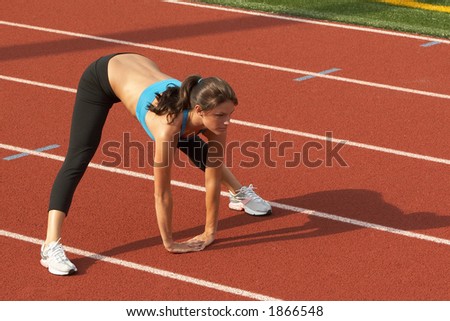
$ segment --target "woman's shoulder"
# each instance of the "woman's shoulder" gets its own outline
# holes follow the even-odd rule
[[[174,141],[179,135],[183,120],[183,113],[179,113],[178,115],[173,115],[169,122],[166,114],[160,115],[154,115],[151,121],[151,125],[154,129],[155,135],[154,133],[155,140]]]

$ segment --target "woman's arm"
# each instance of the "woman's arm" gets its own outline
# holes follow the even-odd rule
[[[155,182],[154,186],[155,190],[154,192],[156,212],[158,225],[164,246],[169,250],[173,243],[172,232],[172,217],[173,205],[170,181],[171,179],[171,165],[173,157],[173,152],[170,147],[170,141],[166,140],[162,137],[158,137],[155,141],[154,164],[154,174]]]
[[[155,189],[155,193],[154,191],[156,212],[158,225],[164,246],[169,252],[179,253],[202,250],[202,242],[192,242],[178,243],[173,241],[172,230],[172,224],[173,202],[171,190],[171,168],[174,151],[174,142],[172,141],[173,137],[161,135],[155,138],[154,167]]]
[[[203,247],[210,245],[214,241],[218,226],[220,197],[222,177],[222,166],[224,166],[224,154],[226,143],[226,134],[216,135],[210,132],[205,132],[205,135],[208,139],[208,157],[205,172],[205,181],[206,195],[205,199],[206,205],[206,217],[204,233],[192,239],[191,241],[200,241],[204,242]]]

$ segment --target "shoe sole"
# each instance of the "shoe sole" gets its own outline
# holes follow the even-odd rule
[[[40,262],[43,267],[47,268],[50,273],[54,275],[63,276],[71,275],[77,272],[77,269],[72,269],[68,271],[62,271],[54,269],[48,266],[47,262],[46,261],[41,259]]]
[[[246,213],[253,216],[264,216],[272,214],[272,211],[270,210],[266,212],[260,212],[254,211],[247,209],[244,208],[245,213]]]
[[[241,203],[229,203],[229,208],[233,210],[241,211],[245,211],[245,213],[246,213],[253,216],[263,216],[272,214],[272,211],[270,210],[266,212],[263,212],[255,211],[247,207]]]

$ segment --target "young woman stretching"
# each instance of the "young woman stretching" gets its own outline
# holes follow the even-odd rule
[[[51,192],[48,216],[47,237],[41,249],[41,264],[53,274],[60,275],[68,275],[77,271],[75,265],[67,259],[60,241],[63,222],[68,213],[75,190],[82,177],[100,142],[102,130],[109,111],[113,104],[121,101],[130,113],[137,118],[147,133],[154,141],[154,192],[157,221],[164,247],[170,252],[179,253],[202,250],[213,242],[217,231],[220,193],[222,184],[231,191],[229,207],[236,210],[243,210],[250,215],[263,215],[271,213],[271,205],[254,193],[252,185],[243,187],[223,163],[227,129],[230,122],[230,117],[238,103],[235,93],[228,83],[219,78],[213,77],[203,79],[199,76],[190,76],[181,82],[161,72],[155,63],[139,54],[124,53],[105,56],[95,61],[84,72],[79,83],[72,119],[68,151],[64,162],[56,178]],[[206,204],[206,219],[204,233],[184,242],[174,242],[172,235],[172,218],[173,206],[171,190],[171,166],[174,155],[174,146],[189,156],[194,164],[205,172]],[[207,144],[198,135],[200,132],[208,139]]]

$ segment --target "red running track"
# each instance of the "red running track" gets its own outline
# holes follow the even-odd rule
[[[18,1],[4,4],[1,15],[0,38],[2,120],[0,159],[2,171],[1,234],[0,241],[6,260],[2,274],[0,300],[236,300],[450,300],[449,254],[450,236],[450,218],[448,197],[450,154],[448,146],[450,110],[448,43],[422,48],[426,40],[367,32],[153,1],[75,2]],[[68,255],[78,267],[80,273],[67,278],[53,277],[39,265],[39,242],[45,237],[47,197],[62,160],[47,158],[53,155],[63,157],[67,146],[71,113],[77,81],[86,65],[99,56],[116,51],[135,51],[152,58],[169,74],[181,79],[189,74],[218,75],[228,80],[237,91],[240,102],[230,134],[230,140],[261,142],[269,131],[274,142],[292,142],[296,152],[311,140],[326,147],[322,137],[331,131],[335,138],[350,141],[339,152],[349,167],[333,166],[285,168],[284,162],[293,156],[291,148],[286,156],[267,155],[277,162],[275,169],[262,162],[251,169],[237,166],[249,158],[236,154],[232,161],[239,179],[258,187],[258,193],[274,203],[274,214],[268,217],[253,217],[228,210],[223,198],[218,240],[203,252],[172,256],[161,247],[154,212],[150,165],[142,169],[134,158],[126,169],[122,163],[114,173],[102,167],[89,169],[77,191],[72,209],[64,228],[64,244],[70,247]],[[174,170],[174,179],[184,183],[173,188],[176,205],[174,224],[177,239],[186,239],[201,231],[204,218],[203,192],[190,189],[191,185],[202,186],[203,176],[193,168]],[[119,103],[111,112],[104,131],[103,141],[122,141],[124,131],[135,141],[147,141],[145,133]],[[32,150],[52,144],[61,145],[57,149],[8,161],[3,158],[19,153],[21,147]],[[306,75],[295,71],[321,72],[332,68],[341,69],[330,75],[338,78],[315,78],[303,81],[293,80]],[[46,88],[36,84],[25,84],[23,79],[65,88]],[[99,151],[92,162],[98,164],[109,159]],[[323,150],[311,155],[312,159],[324,156]],[[272,126],[272,129],[256,128],[253,124]],[[86,35],[103,37],[97,40],[87,39]],[[259,148],[255,151],[263,158],[264,150]],[[307,134],[319,135],[314,140]]]

